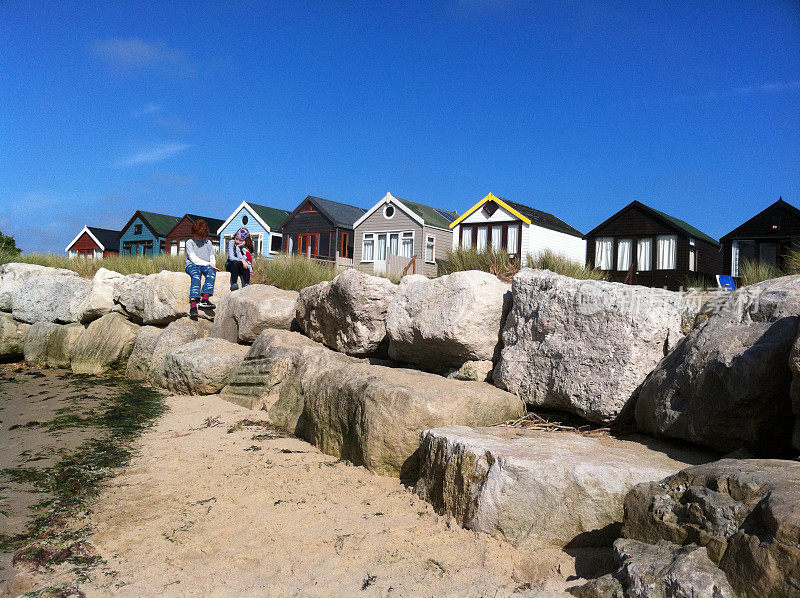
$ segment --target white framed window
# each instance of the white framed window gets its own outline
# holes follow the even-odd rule
[[[282,241],[282,235],[272,233],[270,236],[270,253],[277,253],[281,251]]]
[[[289,254],[293,254],[295,250],[295,237],[289,234],[288,238],[287,249]]]
[[[179,239],[179,254],[185,254],[186,252],[186,241],[185,239],[181,239],[180,241]]]
[[[383,209],[383,214],[386,219],[392,219],[395,213],[396,209],[393,204],[386,204]]]
[[[401,249],[400,256],[410,259],[413,255],[414,239],[414,235],[413,231],[402,231],[401,245]]]
[[[472,245],[472,227],[461,227],[461,245],[462,249],[470,249]]]
[[[735,277],[739,276],[739,242],[735,240],[731,245],[731,275]]]
[[[502,225],[493,225],[491,229],[491,238],[490,240],[492,247],[498,250],[502,250]]]
[[[507,242],[506,249],[508,254],[513,256],[517,255],[519,249],[518,245],[519,237],[519,225],[508,225],[507,232]]]
[[[435,236],[430,235],[426,236],[425,257],[425,263],[435,263],[436,245],[436,240]]]
[[[370,262],[374,261],[374,233],[363,233],[362,254],[361,262]]]
[[[677,262],[677,235],[659,235],[657,238],[657,260],[656,269],[661,270],[672,270],[676,268]]]
[[[597,237],[595,243],[595,267],[601,270],[611,270],[613,266],[614,240],[613,237]]]
[[[477,226],[477,242],[476,249],[478,252],[482,252],[486,250],[487,246],[488,234],[488,226]]]
[[[652,270],[652,238],[642,238],[637,240],[637,271],[648,271]]]
[[[629,239],[619,239],[617,246],[617,271],[626,271],[630,269],[632,262],[632,239],[628,238]]]

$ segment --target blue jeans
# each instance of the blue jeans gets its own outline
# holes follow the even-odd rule
[[[216,271],[210,266],[199,266],[195,264],[188,264],[185,271],[191,277],[189,299],[200,299],[201,293],[211,295],[213,294]],[[201,291],[201,275],[205,277]]]

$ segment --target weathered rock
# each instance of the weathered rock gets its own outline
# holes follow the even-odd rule
[[[696,544],[705,547],[708,557],[726,573],[729,581],[738,594],[752,598],[766,596],[779,598],[800,595],[800,463],[780,460],[723,460],[688,468],[661,481],[637,485],[626,497],[623,530],[625,537],[653,544],[664,539],[677,545]]]
[[[23,350],[25,337],[29,325],[15,320],[9,314],[0,313],[0,361],[13,361],[23,358],[24,354]]]
[[[329,282],[322,282],[302,290],[297,305],[297,322],[303,332],[315,341],[320,342],[339,352],[357,356],[386,356],[388,345],[386,330],[386,320],[388,307],[398,287],[386,278],[368,275],[356,269],[347,269]]]
[[[299,293],[261,284],[254,284],[228,294],[216,302],[218,306],[210,336],[224,339],[233,342],[253,342],[263,330],[270,328],[281,329],[290,329],[295,318],[296,304]]]
[[[619,539],[614,544],[615,558],[619,568],[615,573],[604,576],[572,591],[573,595],[579,598],[737,598],[724,573],[711,562],[703,548],[695,545],[679,546],[663,541],[653,545],[626,539]]]
[[[639,482],[656,480],[681,470],[689,463],[704,462],[711,457],[698,451],[678,450],[663,444],[651,443],[652,448],[641,443],[604,436],[590,437],[572,433],[558,433],[497,427],[476,429],[457,426],[426,430],[423,437],[421,474],[416,486],[417,494],[433,504],[439,514],[449,513],[464,527],[496,536],[520,547],[607,545],[618,536],[623,514],[623,501],[628,491]]]
[[[77,340],[83,333],[85,329],[81,324],[75,323],[64,325],[47,322],[38,322],[28,327],[23,345],[25,361],[29,363],[36,363],[57,368],[66,368],[70,367],[71,360]]]
[[[291,332],[267,329],[250,349],[243,363],[238,366],[221,396],[236,401],[262,402],[274,424],[304,438],[328,454],[344,458],[378,473],[406,477],[415,474],[421,432],[427,428],[449,424],[486,425],[517,417],[523,412],[522,403],[517,397],[484,383],[455,381],[418,371],[374,365],[333,351]]]
[[[791,408],[795,418],[794,431],[792,438],[792,446],[796,449],[800,450],[800,333],[794,343],[790,356],[790,366],[792,373],[792,380],[790,388],[790,394]]]
[[[29,323],[43,322],[64,323],[77,322],[83,305],[91,287],[91,282],[76,276],[41,274],[18,286],[11,293],[11,310],[15,319]]]
[[[117,272],[111,271],[104,268],[100,268],[95,275],[88,293],[78,315],[78,320],[85,324],[101,317],[106,314],[115,310],[114,296],[117,285],[126,283],[126,276]]]
[[[723,300],[708,303],[698,318],[698,326],[658,366],[647,378],[639,390],[635,411],[637,427],[651,434],[676,438],[709,446],[724,452],[745,448],[757,456],[783,456],[790,446],[794,418],[791,411],[790,390],[792,375],[789,360],[790,351],[798,333],[798,318],[800,314],[800,276],[789,276],[751,285],[726,294]]]
[[[146,381],[151,379],[152,373],[152,360],[154,351],[158,340],[164,329],[152,326],[141,326],[137,332],[136,338],[132,352],[127,363],[125,375],[128,379],[140,381]]]
[[[130,321],[119,313],[109,313],[90,323],[88,327],[83,331],[73,347],[71,366],[73,372],[78,373],[95,374],[124,369],[133,348],[139,326]]]
[[[164,369],[166,355],[173,349],[188,343],[208,336],[211,329],[211,323],[202,319],[195,321],[188,318],[182,318],[170,323],[159,336],[153,350],[150,365],[150,381],[157,386],[165,386]]]
[[[459,368],[467,361],[495,360],[500,347],[500,334],[510,302],[510,287],[488,272],[464,271],[432,279],[419,275],[404,276],[387,312],[386,328],[390,339],[389,354],[393,359],[422,366],[429,369],[440,368]]]
[[[487,360],[485,361],[469,361],[464,363],[459,369],[452,372],[448,377],[459,380],[482,381],[490,381],[493,368],[493,363]]]
[[[636,389],[682,335],[681,328],[687,307],[684,299],[676,293],[659,289],[591,280],[578,280],[543,270],[526,269],[514,276],[512,285],[513,305],[503,332],[504,347],[492,377],[497,385],[519,395],[530,405],[575,413],[591,421],[609,423],[618,417]]]
[[[188,315],[189,305],[188,299],[190,282],[189,276],[183,272],[162,271],[162,272],[141,277],[131,276],[115,286],[115,300],[133,320],[146,324],[163,325]],[[214,295],[217,302],[230,293],[230,274],[226,272],[220,272],[216,274]]]
[[[218,338],[201,338],[173,349],[167,353],[164,360],[163,375],[166,388],[179,393],[194,395],[202,395],[218,393],[227,383],[233,368],[241,362],[249,347],[237,344]]]
[[[12,295],[23,282],[30,281],[34,278],[44,275],[53,276],[65,276],[74,278],[78,277],[77,273],[73,271],[64,269],[47,267],[33,264],[19,263],[12,262],[0,265],[0,311],[12,312]]]

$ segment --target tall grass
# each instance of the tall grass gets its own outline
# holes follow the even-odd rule
[[[753,261],[743,260],[739,266],[739,272],[740,286],[746,286],[785,275],[786,274],[774,266],[770,266],[757,261]]]
[[[474,249],[458,249],[450,251],[445,259],[438,262],[437,272],[439,276],[445,275],[460,271],[478,270],[493,274],[502,280],[508,282],[520,269],[519,260],[512,260],[506,251],[489,248],[484,251],[479,252]]]
[[[528,254],[527,259],[528,267],[536,269],[545,269],[563,275],[578,279],[607,280],[608,276],[605,272],[582,264],[550,250],[545,250],[534,256]]]
[[[268,260],[256,260],[254,266],[253,281],[272,285],[283,289],[299,291],[304,288],[325,281],[332,280],[337,273],[333,264],[327,264],[311,260],[303,256],[293,255],[281,255]]]

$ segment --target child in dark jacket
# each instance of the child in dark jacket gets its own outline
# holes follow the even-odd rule
[[[243,287],[249,285],[250,277],[250,267],[246,257],[244,245],[246,240],[249,236],[249,231],[245,228],[240,228],[228,243],[227,248],[227,258],[225,266],[226,271],[231,272],[231,283],[230,290],[233,291],[239,289],[238,281],[241,279]]]

